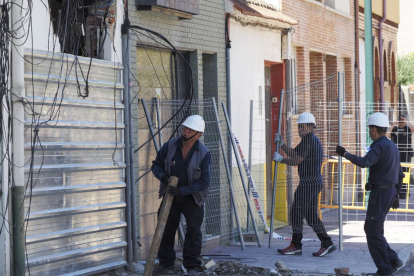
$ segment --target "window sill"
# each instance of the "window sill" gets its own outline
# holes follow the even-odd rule
[[[335,13],[346,18],[351,19],[353,18],[348,14],[345,13],[332,8],[328,6],[325,6],[325,9],[333,13]]]
[[[324,4],[315,0],[303,0],[301,1],[307,2],[311,4],[318,5],[316,6],[324,7]]]

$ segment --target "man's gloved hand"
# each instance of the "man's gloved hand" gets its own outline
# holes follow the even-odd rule
[[[283,160],[283,156],[281,155],[277,152],[275,152],[273,156],[273,160],[277,162],[281,162]]]
[[[167,186],[170,180],[170,178],[166,175],[164,175],[161,180],[161,181],[163,184],[163,185]]]
[[[178,196],[176,195],[181,195],[181,193],[179,189],[180,188],[169,186],[167,188],[167,192],[169,195]]]
[[[282,135],[281,136],[278,132],[277,134],[276,132],[274,140],[275,143],[279,142],[280,143],[280,147],[282,147],[284,143]]]
[[[394,210],[399,208],[399,198],[397,195],[394,199],[394,201],[391,208]]]
[[[339,145],[337,145],[336,149],[336,153],[341,156],[344,157],[344,156],[346,152],[345,148]]]

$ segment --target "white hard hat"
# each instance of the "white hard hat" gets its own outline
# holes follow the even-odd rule
[[[204,132],[205,127],[205,123],[202,117],[198,115],[192,115],[188,117],[187,118],[182,124],[183,126],[187,126],[186,127],[199,132]]]
[[[384,114],[380,112],[377,112],[373,114],[368,118],[367,126],[375,126],[387,128],[389,127],[389,122],[388,117]]]
[[[299,115],[298,119],[297,124],[306,124],[311,123],[315,125],[316,125],[315,117],[311,113],[307,112],[303,112],[303,113]]]

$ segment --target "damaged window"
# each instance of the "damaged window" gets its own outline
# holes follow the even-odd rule
[[[111,45],[114,35],[116,20],[116,0],[49,0],[50,13],[53,26],[54,34],[58,36],[59,44],[60,42],[61,52],[76,55],[101,59],[111,59]]]

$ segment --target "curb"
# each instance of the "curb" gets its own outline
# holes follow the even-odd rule
[[[411,245],[399,251],[398,254],[399,258],[403,261],[403,265],[396,271],[398,271],[403,268],[407,266],[410,266],[414,261],[414,244]]]

